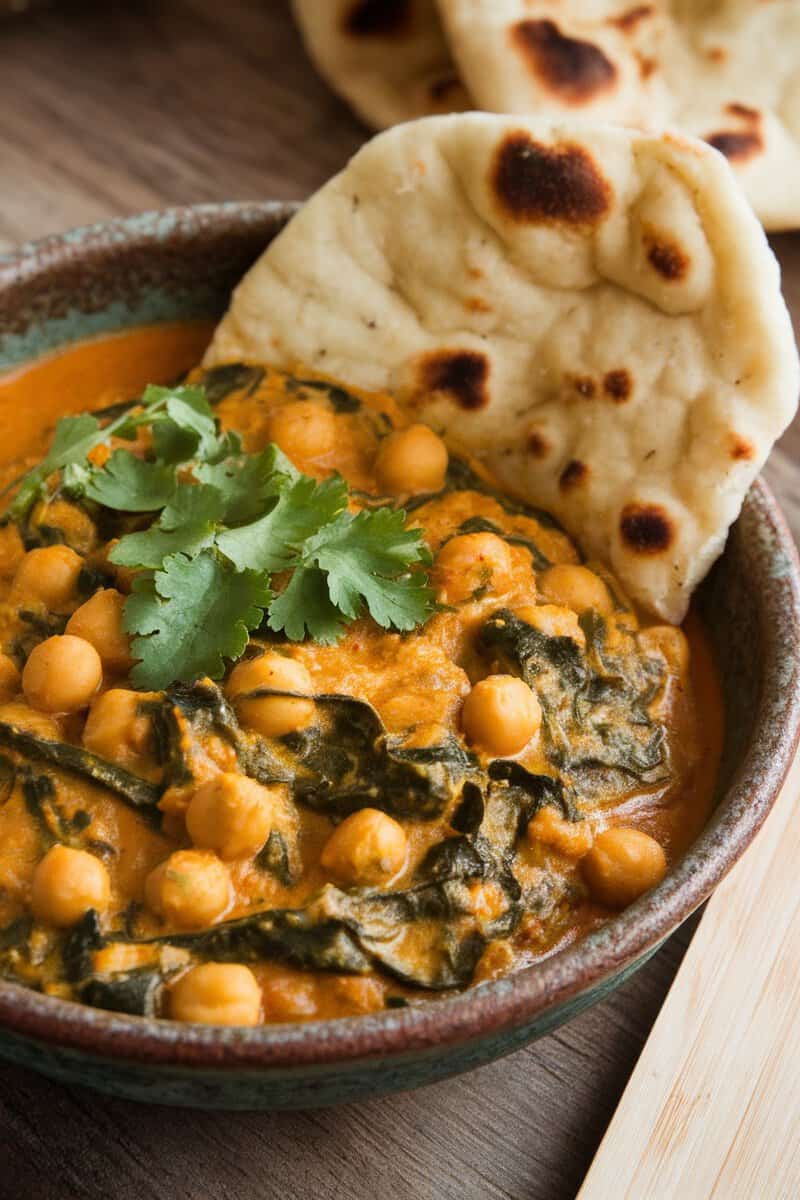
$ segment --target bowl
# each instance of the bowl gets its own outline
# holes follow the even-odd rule
[[[773,805],[795,753],[800,725],[800,576],[792,538],[770,491],[760,480],[751,490],[722,557],[698,593],[696,604],[709,629],[721,674],[725,701],[726,733],[717,805],[709,825],[660,886],[601,928],[535,966],[453,997],[410,1008],[346,1019],[240,1029],[198,1026],[118,1015],[50,997],[0,981],[0,1056],[56,1078],[142,1101],[213,1108],[257,1109],[320,1106],[418,1086],[476,1067],[525,1045],[607,995],[637,968],[702,903],[748,847]],[[28,245],[0,260],[0,372],[75,340],[155,321],[220,315],[235,282],[292,214],[293,205],[205,205],[112,221]]]

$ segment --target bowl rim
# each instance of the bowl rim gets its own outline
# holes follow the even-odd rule
[[[656,889],[591,933],[510,976],[475,986],[454,996],[403,1008],[346,1018],[266,1025],[245,1029],[198,1025],[113,1013],[38,993],[18,984],[0,980],[0,1036],[11,1035],[117,1062],[218,1069],[284,1070],[302,1065],[323,1067],[437,1051],[538,1022],[581,993],[595,989],[651,952],[708,897],[749,846],[772,808],[793,761],[800,734],[800,564],[791,533],[770,488],[759,477],[745,500],[770,537],[772,562],[764,615],[767,629],[767,661],[776,667],[792,646],[782,678],[763,690],[750,746],[711,819],[692,846]],[[157,251],[164,220],[174,226],[179,246],[197,244],[210,229],[244,233],[263,222],[265,236],[279,227],[297,207],[289,202],[227,203],[174,208],[118,218],[24,244],[18,251],[0,256],[0,291],[36,277],[96,246]]]

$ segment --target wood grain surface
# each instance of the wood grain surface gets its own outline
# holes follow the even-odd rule
[[[141,1107],[51,1083],[23,1070],[0,1066],[0,1200],[256,1200],[451,1200],[558,1200],[575,1196],[668,989],[696,921],[677,933],[654,959],[610,999],[526,1050],[470,1075],[411,1094],[340,1109],[300,1114],[216,1114]],[[163,205],[222,199],[299,198],[324,181],[360,144],[367,133],[318,80],[304,56],[282,0],[130,0],[123,2],[63,0],[50,10],[0,21],[0,248],[89,221]],[[800,431],[790,432],[769,469],[800,533]],[[800,321],[800,240],[776,239],[795,313]]]
[[[796,1200],[800,1186],[800,1026],[797,1020],[800,991],[800,896],[796,883],[800,841],[800,761],[799,757],[761,834],[707,904],[706,911],[577,1200],[637,1200],[641,1197],[679,1197],[683,1200]]]

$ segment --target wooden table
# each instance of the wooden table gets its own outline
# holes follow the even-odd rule
[[[387,1200],[402,1196],[422,1200],[558,1200],[575,1195],[697,923],[689,922],[636,976],[605,1002],[529,1048],[467,1076],[411,1094],[333,1110],[296,1114],[212,1114],[137,1106],[58,1086],[20,1069],[0,1067],[0,1200],[151,1200],[287,1200]],[[365,131],[314,76],[280,0],[133,0],[113,6],[105,0],[64,0],[54,11],[7,19],[0,27],[0,247],[108,216],[171,204],[223,199],[300,198],[326,179],[364,139]],[[778,487],[796,533],[800,533],[800,476],[790,457],[800,458],[800,429],[789,433],[767,472]],[[776,238],[794,314],[800,321],[800,239]]]

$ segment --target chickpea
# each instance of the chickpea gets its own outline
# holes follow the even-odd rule
[[[560,853],[571,858],[580,858],[588,852],[592,846],[593,836],[592,828],[587,821],[573,822],[566,820],[553,805],[544,805],[527,824],[527,837],[533,843],[540,843],[551,847]]]
[[[295,1020],[317,1016],[319,1005],[318,987],[316,979],[288,974],[278,975],[264,982],[262,991],[265,1015],[270,1021]]]
[[[29,551],[22,560],[15,574],[10,593],[12,600],[38,601],[53,611],[64,611],[74,600],[83,560],[75,551],[64,545],[54,545]]]
[[[438,491],[443,487],[449,459],[447,448],[442,440],[427,425],[415,424],[405,429],[392,433],[381,442],[375,461],[375,472],[380,488],[390,494],[415,494]]]
[[[144,702],[155,697],[157,693],[141,693],[124,689],[110,689],[96,697],[92,702],[83,733],[83,744],[91,752],[127,768],[140,767],[149,757],[152,747],[152,718],[141,709]]]
[[[632,903],[662,880],[667,870],[666,856],[662,847],[655,839],[643,832],[629,827],[611,827],[597,836],[593,846],[581,863],[584,879],[594,899],[608,908],[621,909]]]
[[[612,598],[604,581],[596,574],[584,566],[568,564],[557,564],[544,571],[538,578],[539,589],[544,598],[555,605],[561,605],[580,614],[589,610],[595,610],[604,615],[611,613],[613,606]]]
[[[261,1020],[262,997],[261,989],[251,970],[244,965],[229,963],[206,963],[191,968],[180,977],[170,990],[170,1014],[174,1020],[216,1025],[237,1026],[255,1026]]]
[[[25,697],[32,707],[51,713],[68,713],[78,711],[87,706],[102,682],[102,663],[96,650],[89,642],[81,638],[66,634],[49,638],[35,647],[29,656],[22,673],[22,686]]]
[[[186,827],[195,846],[216,851],[222,859],[233,859],[255,855],[265,843],[270,832],[276,803],[280,795],[279,788],[267,788],[242,775],[226,772],[209,779],[194,792],[186,813]]]
[[[231,899],[231,885],[227,869],[215,855],[209,852],[196,850],[178,850],[149,873],[145,883],[145,895],[148,906],[170,924],[182,929],[201,928],[212,924],[228,909]]]
[[[434,575],[438,586],[440,600],[445,603],[453,603],[467,599],[480,588],[490,589],[496,593],[503,593],[510,586],[512,571],[512,558],[507,543],[496,534],[483,532],[455,536],[443,545],[436,556]]]
[[[384,1007],[386,984],[381,980],[368,976],[345,975],[340,977],[333,977],[330,981],[330,989],[337,1001],[345,1005],[349,1012],[364,1013],[376,1011]]]
[[[690,649],[688,641],[682,630],[678,626],[662,625],[648,628],[639,633],[639,647],[646,653],[659,653],[664,659],[670,673],[678,677],[684,677],[688,674],[690,662]]]
[[[35,918],[41,922],[59,927],[68,927],[76,923],[91,907],[101,913],[107,908],[110,898],[110,883],[107,870],[99,859],[88,853],[58,844],[52,847],[36,866],[32,881],[31,906]]]
[[[58,497],[49,501],[40,501],[34,508],[31,514],[30,523],[33,527],[50,527],[60,531],[64,542],[81,555],[89,554],[97,544],[97,532],[94,522],[80,507]]]
[[[304,665],[296,660],[275,653],[266,653],[260,657],[240,662],[232,672],[226,686],[226,693],[233,701],[238,715],[245,725],[266,737],[280,737],[290,732],[306,728],[314,720],[315,708],[313,700],[289,696],[267,696],[250,698],[248,694],[262,689],[298,693],[309,696],[313,689],[310,675]]]
[[[311,401],[297,401],[274,410],[269,416],[268,429],[270,440],[274,442],[293,460],[311,460],[327,456],[335,447],[337,430],[335,416],[329,409]]]
[[[462,727],[468,740],[482,748],[490,754],[500,756],[518,754],[539,730],[542,718],[541,708],[537,696],[523,680],[509,675],[492,675],[480,681],[474,686],[464,702],[461,718]]]
[[[579,623],[577,614],[570,609],[556,605],[544,604],[542,605],[525,605],[517,608],[516,613],[522,620],[549,638],[562,637],[570,638],[581,648],[585,647],[585,635]]]
[[[18,692],[20,687],[20,673],[14,661],[6,654],[0,652],[0,701],[7,701]]]
[[[407,853],[407,838],[402,825],[381,811],[365,807],[345,818],[330,836],[323,849],[320,860],[321,866],[343,883],[354,885],[375,885],[387,882],[403,868]]]
[[[66,625],[66,633],[80,637],[92,644],[100,656],[105,668],[112,671],[127,672],[132,664],[129,639],[123,628],[123,613],[125,598],[120,592],[112,588],[99,590],[73,613]]]
[[[110,555],[121,539],[114,538],[107,543],[94,556],[93,561],[104,571],[112,575],[118,590],[127,595],[131,593],[137,576],[140,572],[134,569],[119,565],[111,561]]]
[[[24,544],[16,524],[9,523],[0,526],[0,578],[12,579],[25,554]]]

